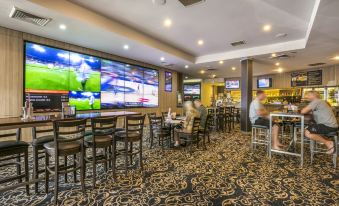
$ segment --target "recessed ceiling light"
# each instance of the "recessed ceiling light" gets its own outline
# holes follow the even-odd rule
[[[279,66],[281,64],[278,62],[274,64],[277,66]]]
[[[277,54],[276,53],[272,53],[271,56],[272,57],[277,57]]]
[[[263,31],[267,32],[271,30],[272,26],[270,24],[266,24],[262,27]]]
[[[225,62],[221,60],[220,62],[219,60],[219,64],[223,64]]]
[[[280,73],[284,72],[283,71],[283,68],[280,67],[276,70]]]
[[[188,69],[190,67],[187,65],[185,65],[185,68]]]
[[[335,56],[331,59],[335,60],[339,60],[339,55]]]
[[[214,74],[213,73],[212,78],[215,78],[217,76]]]
[[[200,73],[203,74],[205,73],[205,70],[201,70]]]
[[[123,46],[123,49],[128,50],[129,48],[129,44],[128,46],[127,44]]]
[[[130,65],[128,64],[126,64],[126,67],[130,67]]]
[[[232,67],[232,70],[235,71],[236,69],[236,67]]]
[[[66,30],[67,28],[68,27],[64,24],[60,24],[59,27],[61,30]]]
[[[160,58],[161,61],[165,61],[165,58],[163,57]]]
[[[204,43],[204,41],[202,40],[198,40],[197,44],[198,42],[198,45],[203,45]]]
[[[185,75],[185,79],[188,79],[187,75],[186,77]]]
[[[172,23],[172,20],[168,18],[166,18],[163,23],[164,26],[167,27],[171,27]]]

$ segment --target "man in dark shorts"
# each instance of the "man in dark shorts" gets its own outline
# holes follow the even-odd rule
[[[258,125],[267,127],[268,130],[269,128],[270,123],[268,117],[269,113],[264,107],[262,103],[260,103],[266,99],[266,96],[264,92],[265,91],[258,90],[256,94],[256,98],[251,102],[250,106],[250,110],[249,117],[252,124],[253,125]],[[282,145],[279,140],[279,125],[277,124],[272,124],[272,148],[276,150],[281,150]]]
[[[332,132],[336,132],[338,130],[338,126],[336,118],[332,109],[330,105],[325,101],[321,99],[319,93],[315,91],[311,91],[307,93],[306,98],[310,101],[309,105],[302,109],[301,113],[306,114],[312,112],[315,124],[310,124],[305,130],[305,135],[306,137],[315,141],[323,143],[328,149],[327,154],[334,154],[334,141],[329,140],[322,136]]]

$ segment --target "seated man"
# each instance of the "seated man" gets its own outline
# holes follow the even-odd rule
[[[194,100],[194,105],[197,110],[200,114],[200,117],[201,121],[200,119],[201,123],[200,121],[200,127],[203,128],[205,127],[207,116],[207,111],[205,107],[204,107],[199,99],[195,99],[197,100]]]
[[[174,136],[175,142],[174,146],[177,147],[180,145],[180,138],[179,134],[191,133],[193,125],[194,118],[199,118],[200,116],[199,112],[194,108],[192,102],[190,101],[188,101],[184,103],[185,117],[185,119],[183,123],[182,124],[182,128],[180,129],[175,129],[175,134]]]
[[[310,101],[309,105],[302,109],[301,113],[306,114],[312,112],[313,114],[313,118],[316,124],[310,124],[305,130],[305,136],[310,139],[323,143],[328,149],[327,154],[333,154],[334,150],[334,142],[324,138],[321,134],[325,135],[332,132],[336,132],[338,130],[338,126],[336,118],[332,109],[329,104],[325,101],[321,99],[319,93],[315,91],[311,91],[307,93],[306,98]]]
[[[269,129],[270,122],[268,117],[269,113],[264,107],[261,101],[264,101],[266,98],[264,91],[258,90],[256,94],[256,98],[251,102],[250,107],[250,112],[249,117],[252,124],[253,125],[258,125],[267,127]],[[279,141],[279,126],[276,124],[272,124],[272,148],[277,150],[281,150],[281,146],[282,148],[283,146]]]

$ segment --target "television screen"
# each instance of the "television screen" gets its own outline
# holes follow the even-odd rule
[[[101,66],[101,108],[103,109],[124,108],[125,104],[124,98],[125,98],[124,94],[125,88],[125,64],[118,62],[107,60],[102,59]]]
[[[74,91],[70,91],[69,94],[69,104],[76,107],[76,110],[89,110],[100,109],[100,93],[98,92],[88,92]]]
[[[135,66],[129,66],[125,68],[125,106],[128,107],[142,107],[143,105],[143,68]]]
[[[148,69],[145,68],[144,71],[144,96],[142,101],[144,107],[157,107],[158,105],[158,96],[159,80],[158,73],[156,70]]]
[[[170,72],[165,72],[165,91],[168,92],[172,92],[172,73]]]
[[[25,100],[29,100],[33,103],[34,111],[61,111],[62,103],[67,102],[78,110],[107,109],[134,107],[158,107],[159,74],[157,70],[150,69],[105,59],[51,47],[30,42],[25,42],[25,77],[24,81],[25,91]]]
[[[239,89],[240,87],[240,80],[226,80],[226,81],[225,85],[226,89]]]
[[[261,78],[257,80],[257,88],[268,88],[272,87],[272,78]]]
[[[198,84],[184,84],[184,94],[195,94],[200,95],[200,83]]]

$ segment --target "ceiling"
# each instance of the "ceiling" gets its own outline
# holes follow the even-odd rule
[[[153,4],[151,0],[60,0],[56,1],[34,0],[0,0],[0,26],[14,29],[106,52],[160,66],[174,64],[168,68],[180,71],[192,76],[206,78],[213,74],[219,77],[233,77],[240,76],[240,60],[248,57],[254,59],[254,75],[260,75],[277,72],[277,68],[274,64],[278,61],[284,72],[307,68],[309,63],[323,62],[327,64],[335,64],[331,57],[339,53],[339,27],[337,23],[339,19],[339,0],[247,0],[243,1],[235,0],[208,0],[203,3],[185,8],[178,0],[168,0],[165,5]],[[13,6],[38,15],[49,17],[53,19],[46,27],[40,27],[7,17]],[[288,54],[290,58],[282,60],[270,59],[271,53]],[[172,19],[172,25],[168,28],[163,25],[163,21],[168,18]],[[234,47],[229,43],[245,40],[245,45]],[[266,24],[272,25],[272,29],[268,32],[263,32],[262,27]],[[217,69],[200,75],[199,70],[209,69]],[[64,31],[59,29],[59,24],[65,24],[68,28]],[[200,47],[196,42],[201,39],[205,42]],[[129,50],[122,49],[125,44],[129,44]],[[279,34],[288,34],[284,37],[275,37]],[[164,57],[166,63],[161,62],[159,57]],[[230,68],[236,67],[235,72]],[[218,63],[223,59],[223,64]],[[184,67],[189,64],[189,68]]]

